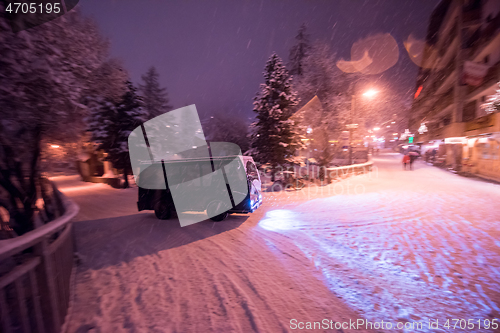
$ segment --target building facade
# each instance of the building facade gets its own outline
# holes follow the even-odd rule
[[[499,158],[500,138],[500,116],[499,112],[487,113],[483,106],[487,99],[499,89],[500,75],[500,0],[442,0],[433,11],[430,19],[416,86],[415,97],[412,105],[410,121],[410,131],[415,133],[415,142],[425,147],[438,148],[438,154],[448,167],[477,174],[486,178],[500,180],[500,162]]]

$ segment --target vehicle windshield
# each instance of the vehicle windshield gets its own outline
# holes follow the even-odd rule
[[[255,165],[252,161],[248,161],[247,163],[246,161],[246,170],[247,176],[250,181],[256,180],[260,181],[259,173],[256,166]]]

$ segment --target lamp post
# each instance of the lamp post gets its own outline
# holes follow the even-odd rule
[[[353,130],[357,128],[359,124],[354,124],[353,122],[353,118],[355,109],[356,99],[356,94],[352,94],[350,116],[350,124],[346,125],[349,130],[349,164],[351,165],[353,162],[352,155],[353,151],[352,142]],[[371,98],[378,94],[378,91],[374,89],[370,89],[366,91],[362,94],[362,95],[367,98]]]
[[[353,131],[356,127],[356,125],[358,125],[353,123],[353,114],[355,109],[355,105],[356,97],[354,93],[352,96],[351,104],[350,117],[350,124],[348,124],[349,134],[349,165],[351,165],[353,161],[352,156],[353,151],[352,142]]]

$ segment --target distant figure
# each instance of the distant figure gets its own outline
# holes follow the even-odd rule
[[[404,170],[406,170],[406,166],[409,162],[410,164],[410,157],[409,155],[405,155],[404,154],[403,159],[402,161]]]
[[[376,155],[380,154],[379,153],[379,148],[376,148]]]
[[[426,163],[429,163],[429,161],[431,153],[429,148],[427,151],[426,149],[425,155],[425,159]]]
[[[409,154],[410,162],[409,160],[410,166],[410,170],[413,170],[413,164],[414,162],[418,157],[419,156],[417,152],[410,152]]]

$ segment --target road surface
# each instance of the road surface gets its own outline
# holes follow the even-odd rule
[[[465,178],[417,161],[414,171],[402,171],[400,154],[386,152],[375,158],[375,170],[370,174],[346,178],[324,187],[313,187],[294,192],[264,193],[264,205],[252,214],[229,217],[225,222],[204,222],[181,228],[176,220],[158,221],[151,212],[136,212],[137,189],[117,190],[101,184],[80,183],[71,177],[57,179],[58,186],[81,206],[75,227],[78,248],[82,261],[77,270],[68,332],[295,332],[319,322],[332,328],[343,326],[343,332],[381,331],[430,332],[437,325],[443,331],[493,331],[493,319],[500,318],[500,185]],[[462,330],[454,319],[470,320],[468,330]],[[362,324],[355,331],[352,322]]]

